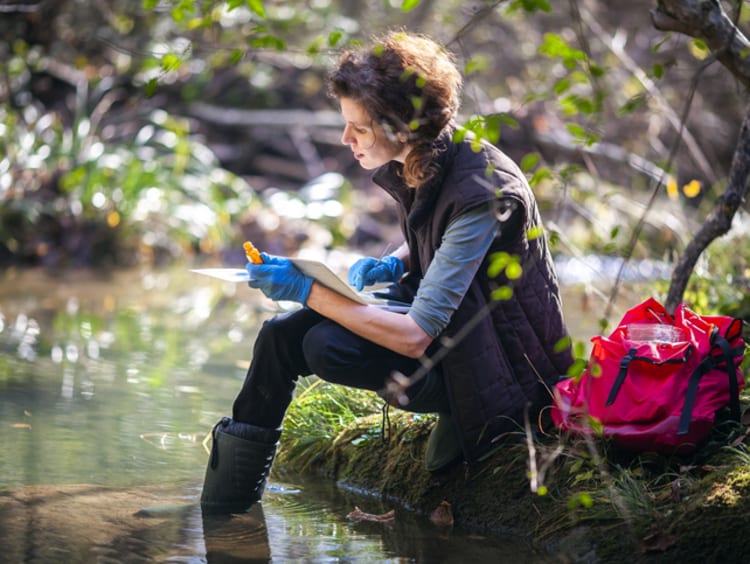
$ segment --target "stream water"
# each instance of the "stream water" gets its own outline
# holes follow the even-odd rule
[[[164,271],[88,272],[5,271],[0,286],[0,562],[511,562],[532,562],[545,560],[519,539],[478,536],[456,529],[447,532],[403,509],[328,484],[301,479],[271,480],[262,504],[246,515],[204,520],[197,503],[208,453],[206,436],[217,419],[226,413],[243,380],[256,330],[273,306],[245,287],[188,274],[186,267]],[[587,317],[577,298],[573,298],[569,308],[577,313],[574,334],[594,334],[597,316]],[[356,506],[375,515],[396,508],[396,520],[386,523],[352,521],[346,517]]]

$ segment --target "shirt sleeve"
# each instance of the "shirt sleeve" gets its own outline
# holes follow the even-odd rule
[[[488,203],[473,208],[454,219],[447,227],[440,247],[437,251],[423,278],[408,314],[429,335],[434,338],[440,334],[448,324],[452,315],[458,307],[476,274],[497,233],[499,223],[493,211],[492,204]]]

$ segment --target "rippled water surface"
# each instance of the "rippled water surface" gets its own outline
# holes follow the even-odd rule
[[[197,503],[208,453],[206,437],[215,421],[227,412],[242,381],[257,328],[272,306],[245,287],[204,279],[179,268],[163,272],[137,271],[108,274],[77,271],[54,275],[37,271],[5,272],[0,287],[0,562],[400,562],[534,562],[540,559],[518,539],[502,539],[437,528],[425,518],[329,484],[298,479],[272,480],[262,503],[246,515],[204,520]],[[356,506],[373,515],[396,509],[396,518],[389,522],[355,521],[346,517]]]

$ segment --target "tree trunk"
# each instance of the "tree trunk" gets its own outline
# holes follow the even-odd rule
[[[734,216],[745,197],[750,176],[750,107],[744,117],[740,132],[737,146],[733,157],[729,175],[727,189],[717,202],[710,215],[693,237],[680,257],[673,272],[665,306],[670,312],[674,312],[677,305],[681,302],[691,274],[698,259],[704,250],[716,239],[729,231]]]
[[[745,88],[750,88],[750,58],[746,57],[750,43],[731,18],[724,11],[718,0],[658,0],[658,6],[650,13],[655,28],[664,31],[674,31],[703,40],[711,50],[713,56],[724,65]],[[705,249],[716,239],[729,231],[734,216],[745,197],[750,176],[750,107],[743,120],[738,142],[733,157],[726,191],[718,200],[709,216],[693,237],[680,257],[673,272],[665,305],[668,311],[673,312],[682,300],[691,274],[698,259]],[[737,9],[741,11],[742,3],[737,2]]]

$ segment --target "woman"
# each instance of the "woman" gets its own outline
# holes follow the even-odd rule
[[[396,32],[385,35],[370,48],[345,53],[329,77],[329,91],[338,100],[345,123],[342,140],[363,168],[375,171],[373,180],[396,200],[405,242],[396,252],[381,259],[363,258],[351,267],[348,280],[357,289],[383,281],[414,301],[406,314],[360,305],[307,278],[286,259],[263,254],[263,264],[248,264],[252,285],[274,300],[295,300],[306,307],[266,321],[258,336],[246,380],[233,405],[233,416],[217,423],[202,496],[204,511],[239,511],[260,499],[272,463],[285,412],[292,399],[297,377],[314,374],[332,383],[377,391],[393,404],[410,411],[441,414],[428,442],[426,468],[434,471],[459,458],[471,463],[483,456],[500,436],[520,430],[525,413],[534,416],[550,399],[546,385],[564,374],[572,361],[563,320],[558,285],[533,194],[518,167],[496,147],[471,140],[454,140],[462,79],[449,53],[426,36]],[[491,257],[503,251],[512,265],[493,278],[487,273]]]

